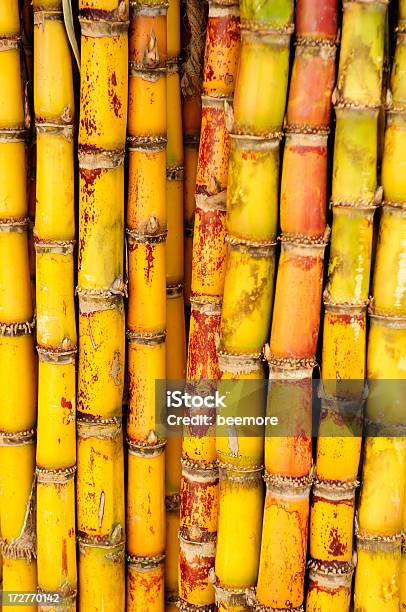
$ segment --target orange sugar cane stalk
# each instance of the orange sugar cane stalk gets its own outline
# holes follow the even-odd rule
[[[209,11],[204,59],[201,133],[196,175],[196,204],[192,260],[191,297],[191,313],[187,373],[188,381],[198,381],[203,378],[220,379],[220,372],[218,366],[217,347],[224,279],[226,254],[225,231],[225,210],[229,154],[229,139],[225,121],[224,99],[231,99],[234,89],[240,41],[239,14],[237,3],[214,3],[209,3]],[[199,511],[193,512],[194,504],[185,504],[181,502],[180,523],[187,525],[187,532],[182,535],[180,542],[180,565],[179,582],[180,606],[199,605],[214,607],[214,590],[208,575],[214,566],[215,550],[214,540],[205,541],[200,530]],[[208,467],[217,471],[213,464],[216,458],[214,425],[211,430],[206,428],[202,431],[193,428],[185,432],[182,451],[183,459],[194,461],[192,479],[189,484],[187,474],[182,479],[181,491],[186,490],[188,483],[193,491],[193,478],[198,482],[204,475]],[[213,529],[212,538],[215,537],[217,518],[217,503],[212,505]],[[217,501],[218,485],[215,481],[213,494]]]

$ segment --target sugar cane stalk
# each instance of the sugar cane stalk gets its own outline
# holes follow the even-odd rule
[[[121,0],[102,2],[83,0],[79,3],[79,17],[81,28],[81,83],[79,137],[79,234],[78,267],[79,323],[77,487],[77,524],[79,540],[79,607],[88,610],[101,610],[107,606],[112,610],[124,610],[125,592],[124,558],[125,525],[122,414],[122,401],[125,359],[125,339],[123,295],[125,291],[123,264],[124,226],[124,153],[127,117],[128,77],[128,2]]]
[[[3,391],[2,406],[0,413],[0,476],[1,502],[1,530],[0,549],[3,567],[3,577],[2,588],[7,591],[35,591],[37,584],[36,564],[35,511],[35,441],[37,382],[33,337],[34,326],[27,239],[28,203],[26,188],[26,122],[20,58],[20,22],[18,2],[7,2],[2,9],[0,19],[0,142],[0,284],[1,288],[0,311],[0,359],[1,387]],[[24,609],[30,612],[37,607],[28,605]]]

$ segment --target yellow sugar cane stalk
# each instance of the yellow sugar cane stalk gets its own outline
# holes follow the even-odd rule
[[[147,1],[131,2],[130,21],[128,129],[129,161],[129,186],[126,224],[129,274],[129,298],[127,324],[128,353],[129,402],[127,424],[128,462],[127,500],[127,609],[136,612],[164,609],[164,562],[166,531],[165,508],[165,441],[158,438],[156,412],[160,399],[156,393],[156,381],[166,379],[167,271],[167,113],[167,56],[168,52],[167,3]]]
[[[227,192],[227,208],[226,225],[228,249],[225,270],[224,293],[221,318],[219,362],[224,380],[234,379],[232,384],[238,385],[238,380],[251,375],[247,362],[258,360],[269,332],[273,300],[278,203],[279,173],[279,144],[286,105],[289,64],[290,38],[292,31],[293,2],[288,1],[263,5],[247,2],[240,3],[242,32],[241,51],[232,111],[227,114],[227,126],[230,132],[230,159]],[[259,478],[263,455],[263,438],[245,438],[237,431],[234,438],[222,441],[220,432],[217,443],[219,460],[225,463],[220,472],[219,521],[215,569],[217,585],[221,588],[234,589],[234,594],[256,586],[260,561],[258,544],[261,537],[263,502],[262,487]],[[267,202],[265,215],[258,215],[258,204],[261,200]],[[264,90],[265,83],[279,93],[270,97]],[[259,415],[263,414],[264,407],[261,400],[257,408]],[[241,525],[240,534],[232,534],[236,524]],[[240,402],[237,409],[243,411],[249,408]],[[263,373],[259,367],[255,372],[259,379]],[[237,358],[240,363],[240,372],[236,375]],[[271,81],[262,79],[264,74],[271,75]],[[236,517],[242,512],[247,514],[244,519]],[[230,449],[224,453],[224,441]],[[272,86],[272,79],[278,84],[277,89]]]
[[[74,217],[74,162],[73,139],[74,103],[73,82],[70,49],[65,29],[61,2],[57,0],[48,3],[45,11],[39,2],[34,2],[34,104],[37,138],[37,199],[35,224],[37,333],[39,368],[37,455],[37,538],[38,584],[42,591],[58,592],[67,609],[74,611],[77,585],[76,566],[75,507],[74,477],[76,466],[76,403],[75,358],[77,343],[74,304],[74,271],[73,250],[75,234]],[[60,203],[64,212],[61,218]]]
[[[78,276],[79,312],[77,493],[77,523],[79,539],[79,607],[88,610],[124,610],[125,600],[124,546],[125,534],[122,411],[125,359],[125,330],[123,296],[125,292],[124,263],[124,156],[126,137],[128,93],[128,0],[80,0],[79,5],[79,18],[81,29],[81,84],[79,130],[79,221]]]
[[[1,387],[3,391],[2,408],[0,416],[0,489],[1,505],[0,550],[3,566],[2,588],[7,591],[35,591],[37,584],[36,566],[35,509],[35,469],[36,373],[33,339],[33,313],[27,239],[28,205],[26,186],[26,124],[20,58],[20,25],[19,6],[17,2],[6,2],[2,8],[0,19],[0,208],[0,357]],[[24,608],[29,612],[36,607],[28,605]]]
[[[357,524],[358,565],[356,570],[354,604],[357,611],[367,606],[372,610],[400,610],[404,601],[404,568],[402,550],[402,536],[404,532],[406,460],[405,422],[402,407],[406,371],[402,356],[406,349],[406,291],[405,274],[406,214],[406,191],[402,180],[397,180],[396,175],[401,165],[401,153],[406,143],[403,127],[406,107],[401,93],[404,86],[404,61],[402,49],[404,39],[401,21],[391,80],[392,93],[389,97],[389,113],[384,142],[382,177],[384,197],[384,204],[381,215],[374,273],[372,297],[369,309],[371,326],[368,341],[367,371],[369,383],[367,410],[367,435],[361,493]],[[366,584],[374,584],[373,590]]]
[[[307,611],[314,610],[323,601],[328,610],[333,605],[348,611],[350,603],[346,586],[353,570],[352,535],[344,528],[347,523],[353,525],[354,491],[357,486],[358,468],[360,459],[363,403],[365,398],[364,385],[366,370],[366,311],[369,295],[374,213],[382,198],[382,189],[377,186],[378,120],[382,98],[383,72],[387,2],[378,0],[370,2],[351,0],[344,3],[342,36],[337,84],[333,98],[336,116],[332,193],[333,223],[327,286],[324,295],[325,307],[322,364],[322,401],[316,461],[316,481],[311,511],[310,534],[311,569],[316,579],[310,583]],[[337,535],[330,543],[328,533]],[[332,504],[336,511],[331,515]]]

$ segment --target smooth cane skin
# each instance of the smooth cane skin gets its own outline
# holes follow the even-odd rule
[[[382,164],[382,183],[384,191],[384,199],[389,202],[400,203],[406,202],[406,179],[403,171],[398,170],[403,167],[406,153],[406,122],[402,114],[391,113],[388,114],[385,134],[383,159]]]
[[[291,495],[282,493],[275,493],[268,489],[265,502],[262,537],[260,564],[256,595],[259,603],[264,606],[281,608],[285,607],[287,601],[293,608],[301,605],[304,595],[304,579],[309,508],[308,493]]]
[[[361,612],[366,609],[371,612],[399,612],[399,570],[401,557],[400,542],[382,549],[375,542],[369,548],[367,544],[358,545],[357,556],[358,560],[355,581],[354,612]]]
[[[2,565],[3,575],[2,586],[3,590],[14,592],[35,592],[37,587],[37,563],[35,559],[28,561],[25,559],[16,559],[2,558]],[[30,605],[24,606],[19,605],[18,607],[20,612],[37,612],[38,610],[37,605]]]
[[[397,326],[379,319],[372,318],[368,346],[368,360],[367,364],[370,390],[367,403],[368,417],[374,422],[381,423],[385,428],[394,425],[403,424],[405,420],[404,413],[404,395],[406,372],[406,366],[404,358],[406,347],[406,329],[401,325]]]
[[[175,495],[179,492],[181,477],[181,461],[180,461],[182,453],[182,438],[180,434],[176,435],[170,435],[167,440],[166,447],[165,474],[165,491],[167,496]]]
[[[107,290],[121,287],[123,283],[123,242],[124,220],[124,168],[122,164],[117,167],[107,169],[101,168],[90,170],[81,167],[79,180],[80,196],[79,231],[78,260],[78,285],[83,288],[98,290]],[[95,258],[95,252],[100,255]]]
[[[399,601],[401,610],[406,607],[406,554],[402,551],[401,558],[400,566],[399,581]]]
[[[310,576],[307,593],[306,606],[306,612],[348,612],[351,598],[351,575],[349,581],[344,579],[344,584],[341,583],[334,577],[330,585],[322,576],[318,578]]]
[[[167,346],[165,342],[147,344],[135,341],[131,341],[128,345],[128,381],[129,389],[127,427],[127,434],[130,440],[146,441],[151,433],[157,431],[157,407],[165,404],[165,397],[158,398],[156,381],[164,381],[166,377],[166,370],[165,366]]]
[[[36,462],[38,466],[50,469],[68,468],[76,464],[76,398],[75,375],[75,361],[65,364],[46,361],[40,358],[39,363],[39,373],[38,377],[39,387],[38,401],[37,448]]]
[[[73,253],[62,254],[53,252],[43,252],[37,251],[36,258],[36,298],[37,320],[37,341],[43,348],[70,350],[75,349],[77,342],[75,318],[74,291],[74,268]]]
[[[367,105],[380,104],[382,87],[382,71],[384,56],[384,35],[386,12],[386,2],[380,2],[364,3],[360,2],[350,2],[344,11],[343,30],[340,54],[339,72],[337,86],[339,96],[344,99]]]
[[[181,54],[181,19],[180,4],[179,0],[170,0],[169,3],[167,15],[167,50],[168,58],[173,59],[179,58]]]
[[[32,307],[28,252],[27,231],[19,229],[16,231],[0,231],[0,259],[2,263],[0,270],[0,322],[5,323],[20,322],[31,321],[33,315]]]
[[[366,443],[363,476],[363,482],[359,512],[359,528],[361,534],[365,533],[370,536],[393,536],[402,530],[403,507],[406,477],[406,442],[405,438],[369,437]],[[384,490],[386,495],[381,495]]]
[[[0,142],[0,182],[1,186],[0,201],[0,219],[25,217],[27,213],[26,186],[26,159],[25,144],[22,138],[20,142]],[[0,71],[1,69],[1,55],[6,52],[1,52],[0,57]]]
[[[316,490],[313,494],[311,504],[309,531],[310,531],[310,554],[312,558],[326,562],[338,561],[350,563],[352,559],[353,530],[355,495],[355,491],[350,492],[350,494],[342,493],[346,498],[341,500],[337,493],[337,499],[330,495]]]
[[[265,431],[265,466],[266,472],[272,475],[285,477],[300,478],[307,476],[310,472],[312,463],[311,418],[312,402],[312,387],[311,382],[312,368],[306,370],[297,370],[297,377],[292,379],[288,371],[275,371],[271,369],[270,373],[267,403],[267,415],[278,417],[278,426],[274,428],[270,426]]]
[[[305,0],[298,0],[295,9],[295,28],[296,34],[310,39],[314,38],[317,40],[334,40],[337,32],[337,0],[325,0],[322,4]]]
[[[366,369],[366,315],[363,309],[355,310],[342,309],[327,305],[324,318],[322,364],[324,385],[328,389],[335,389],[336,381],[339,381],[340,396],[349,399],[358,399],[361,395]],[[345,389],[345,380],[351,380],[346,391]],[[360,381],[359,386],[352,381]]]
[[[221,470],[220,479],[218,527],[215,570],[216,575],[222,586],[237,589],[255,586],[258,573],[261,533],[263,502],[263,488],[260,475],[235,472],[231,471],[229,479],[226,470]],[[233,473],[239,476],[239,480],[232,480]]]
[[[163,565],[152,569],[147,569],[139,568],[134,564],[129,563],[127,577],[127,612],[144,612],[146,609],[149,612],[161,612],[164,608],[164,569]]]
[[[335,81],[335,48],[327,47],[313,47],[304,45],[296,47],[295,60],[293,67],[289,91],[289,98],[287,110],[287,122],[298,127],[329,128],[331,113],[331,97]],[[311,88],[306,85],[311,81]]]
[[[125,604],[124,544],[111,547],[93,546],[85,545],[79,542],[79,581],[80,585],[78,603],[78,608],[91,612],[114,612],[125,609]]]
[[[223,295],[226,260],[227,246],[225,242],[225,210],[211,209],[204,210],[200,207],[196,207],[193,246],[192,291],[193,295],[211,296],[215,299]]]
[[[70,49],[63,20],[56,20],[50,19],[45,16],[43,22],[34,26],[34,102],[36,121],[53,122],[64,124],[72,123],[75,110],[74,106],[73,83]]]
[[[169,288],[166,301],[167,309],[167,316],[171,323],[166,335],[167,345],[166,370],[167,371],[166,378],[170,380],[184,380],[186,375],[186,343],[184,319],[184,300],[182,292],[171,296]]]
[[[204,427],[202,432],[197,432],[186,427],[183,434],[182,449],[182,456],[187,459],[191,460],[212,462],[216,460],[217,456],[216,449],[215,426],[213,426],[205,429]]]
[[[5,0],[2,9],[2,13],[0,19],[0,32],[1,36],[16,36],[20,34],[20,25],[18,5],[14,0]]]
[[[196,192],[208,195],[222,191],[227,188],[230,141],[225,122],[224,105],[224,101],[220,99],[210,98],[202,98],[202,113],[201,130],[199,150],[199,159],[197,168],[196,183]]]
[[[240,48],[240,23],[238,9],[234,6],[229,7],[210,4],[209,9],[209,14],[207,26],[203,76],[203,95],[223,96],[232,95],[234,91]]]
[[[31,334],[19,336],[0,336],[0,386],[4,391],[2,399],[2,408],[0,412],[0,430],[9,433],[29,430],[35,426],[37,406],[37,377],[35,371],[36,358],[33,338]],[[15,406],[19,406],[19,410],[15,411]]]
[[[228,184],[227,191],[227,230],[233,237],[255,241],[275,241],[277,230],[279,177],[279,144],[277,140],[258,142],[248,138],[232,138],[231,143]],[[260,200],[267,202],[260,215],[258,213],[258,204]]]
[[[391,82],[391,91],[394,107],[402,107],[406,102],[405,68],[406,64],[406,38],[403,32],[400,32],[397,37],[397,43],[395,53],[393,60]],[[402,18],[401,15],[401,10],[400,8],[399,18]],[[403,11],[403,19],[405,17],[405,13]],[[400,1],[399,6],[403,3]]]
[[[20,50],[17,48],[3,51],[0,54],[0,90],[8,94],[1,97],[0,106],[0,129],[6,128],[9,129],[22,129],[24,126],[24,119],[22,82],[20,76]]]
[[[221,378],[224,383],[224,391],[228,396],[226,408],[218,410],[222,417],[235,416],[237,405],[239,413],[248,416],[259,417],[264,415],[265,401],[263,384],[264,370],[261,361],[257,360],[254,368],[249,368],[242,367],[240,371],[236,372],[232,362],[227,364],[227,357],[222,357],[220,364],[222,373]],[[257,430],[260,435],[254,436],[251,428],[247,435],[247,428],[243,426],[235,426],[230,429],[224,426],[217,427],[216,443],[217,455],[220,462],[225,465],[232,466],[236,469],[241,468],[257,468],[263,465],[264,448],[263,431],[259,426]],[[250,382],[249,387],[250,392],[245,399],[243,390],[248,388],[245,381],[257,381],[257,384]],[[217,388],[220,394],[223,394],[221,382]],[[231,389],[229,381],[234,381]]]
[[[324,247],[311,248],[292,244],[284,244],[279,262],[275,293],[275,300],[270,341],[270,349],[272,354],[277,357],[289,357],[298,359],[313,358],[316,352],[320,317],[323,270]]]
[[[81,109],[79,125],[79,143],[86,147],[112,150],[121,149],[125,141],[127,109],[128,38],[127,33],[111,37],[94,37],[82,36],[81,57],[81,73],[87,77],[81,79],[81,92],[80,103]]]
[[[259,136],[268,134],[281,129],[285,112],[289,65],[289,36],[271,34],[259,37],[255,34],[243,32],[239,68],[234,97],[234,114],[236,130],[240,133],[251,134]],[[250,88],[245,87],[250,82]],[[268,104],[270,99],[273,104]]]
[[[122,397],[124,382],[125,346],[124,327],[124,310],[121,302],[113,298],[108,302],[101,301],[100,304],[92,302],[88,305],[84,299],[79,314],[79,336],[80,340],[79,349],[78,389],[78,411],[99,418],[108,418],[120,415],[122,407]]]
[[[273,297],[273,284],[275,264],[275,249],[269,249],[262,252],[239,245],[230,246],[227,259],[221,325],[221,338],[222,346],[226,352],[235,353],[260,353],[269,332]]]
[[[166,251],[165,242],[150,243],[146,242],[136,242],[129,236],[129,282],[132,289],[129,296],[129,310],[127,324],[130,330],[138,332],[160,332],[165,329],[166,321],[166,293],[165,289]]]
[[[170,288],[167,294],[167,305],[168,321],[166,341],[166,380],[184,380],[186,377],[186,348],[185,325],[184,302],[183,294],[180,292],[172,294]],[[178,493],[180,488],[181,472],[182,436],[179,432],[174,435],[168,435],[165,451],[165,485],[166,495],[172,495]]]
[[[106,18],[112,15],[117,15],[118,9],[121,8],[121,19],[125,18],[128,14],[129,0],[108,0],[79,0],[79,9],[86,14],[86,10],[92,9],[105,12],[107,13]],[[54,1],[56,0],[49,0]]]
[[[279,27],[282,28],[287,26],[292,22],[294,5],[292,0],[277,0],[271,3],[258,4],[253,0],[243,0],[241,7],[241,20],[244,22],[253,22],[265,28]]]
[[[32,440],[28,443],[14,446],[0,446],[0,488],[2,492],[2,499],[7,500],[6,504],[2,503],[1,509],[2,513],[1,523],[2,539],[6,544],[10,544],[19,537],[22,533],[31,497],[32,491],[35,467],[35,446]],[[18,477],[18,487],[15,485]]]
[[[2,589],[17,593],[23,591],[36,592],[37,586],[35,551],[35,444],[34,437],[37,403],[36,359],[31,325],[33,314],[27,232],[28,200],[27,196],[25,134],[21,132],[25,127],[24,98],[23,90],[24,84],[20,32],[19,3],[6,1],[2,4],[0,19],[0,90],[5,93],[0,98],[0,130],[6,130],[0,136],[0,218],[3,226],[0,232],[0,322],[2,326],[0,338],[0,382],[2,393],[0,416],[0,430],[2,434],[0,444],[1,538]],[[37,606],[28,605],[20,607],[27,612],[33,612]]]
[[[82,423],[78,430],[77,463],[78,467],[77,478],[77,529],[80,536],[92,539],[103,544],[115,543],[120,534],[124,532],[125,525],[124,510],[124,481],[123,441],[121,429],[115,426],[103,425],[92,427],[87,424]]]
[[[377,314],[382,313],[396,317],[406,317],[406,255],[405,251],[406,241],[406,211],[399,208],[384,207],[380,222],[379,236],[375,263],[373,284],[374,288],[374,310]]]
[[[74,199],[74,153],[73,132],[68,129],[66,133],[48,131],[44,132],[38,130],[37,137],[36,196],[35,225],[34,233],[36,237],[42,240],[73,240],[75,236]]]
[[[316,461],[317,471],[317,476],[320,480],[329,481],[335,481],[352,483],[357,479],[362,439],[360,436],[356,436],[344,421],[341,415],[326,408],[322,409],[319,426]],[[358,419],[361,420],[360,409],[358,409]],[[338,435],[342,432],[342,436]]]
[[[192,304],[190,321],[189,342],[187,370],[187,378],[190,380],[201,380],[199,379],[217,380],[221,377],[217,358],[216,339],[219,333],[221,316],[218,308],[214,311],[203,306]]]
[[[191,543],[181,538],[180,543],[179,570],[179,593],[180,597],[190,604],[200,606],[210,605],[214,600],[214,589],[209,577],[210,569],[214,567],[215,551],[215,542]]]
[[[129,80],[129,107],[131,111],[128,117],[128,131],[133,136],[144,137],[153,135],[162,137],[166,136],[167,126],[166,108],[167,90],[167,85],[166,78],[161,74],[153,75],[148,79],[139,74],[132,75]]]
[[[369,109],[363,110],[348,108],[336,108],[336,123],[332,185],[332,196],[333,202],[356,202],[361,200],[367,203],[373,200],[377,185],[376,171],[377,157],[377,127],[378,111]]]
[[[152,230],[163,231],[166,227],[167,222],[166,201],[166,157],[164,148],[147,150],[129,149],[129,163],[127,213],[127,226],[139,232],[152,233]]]
[[[165,455],[162,451],[158,456],[150,457],[146,455],[140,457],[130,451],[128,458],[127,520],[127,550],[129,555],[148,556],[152,557],[165,553],[165,509],[164,472]],[[148,482],[148,487],[144,486]]]
[[[69,589],[76,589],[77,584],[76,571],[76,545],[75,522],[75,492],[74,479],[72,477],[64,483],[47,483],[39,481],[37,485],[37,547],[38,581],[42,589],[49,591],[63,591],[69,584]],[[61,559],[61,563],[55,563],[56,558]],[[49,540],[53,543],[52,547],[49,546]]]
[[[334,303],[365,304],[368,298],[369,293],[374,209],[368,210],[359,210],[355,207],[334,207],[333,227],[326,290],[330,301]]]
[[[214,535],[217,529],[219,494],[218,488],[219,480],[218,474],[213,470],[203,470],[199,473],[195,470],[183,466],[180,496],[180,513],[181,515],[180,526],[182,530],[187,530],[192,528],[205,534]]]
[[[286,234],[295,234],[317,238],[323,238],[326,226],[326,212],[327,206],[326,202],[327,168],[327,136],[301,135],[287,135],[285,143],[281,183],[280,206],[280,222],[282,232]]]

